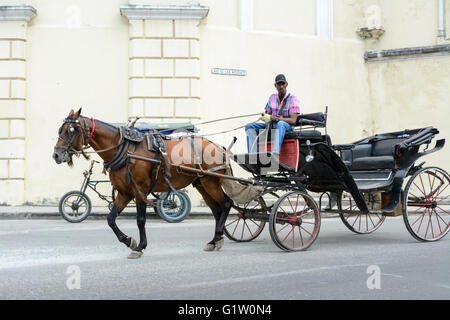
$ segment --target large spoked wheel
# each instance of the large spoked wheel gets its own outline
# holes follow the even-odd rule
[[[231,211],[238,211],[236,212],[230,212],[224,226],[224,234],[231,240],[238,242],[248,242],[254,240],[260,235],[264,228],[274,202],[278,199],[278,195],[274,193],[268,193],[246,204],[242,207],[236,207]],[[257,219],[254,215],[259,215],[266,219]]]
[[[317,205],[313,198],[305,192],[297,191],[293,191],[282,196],[274,205],[271,212],[269,220],[269,229],[271,237],[275,244],[281,249],[287,251],[302,251],[308,249],[313,243],[317,237],[320,229],[321,219],[319,210]]]
[[[89,215],[91,211],[92,207],[89,197],[85,194],[78,191],[70,191],[63,196],[59,202],[58,209],[59,207],[59,212],[63,218],[69,222],[73,223],[77,223],[81,222],[86,219]]]
[[[373,232],[379,228],[385,220],[386,217],[381,214],[368,213],[360,211],[350,193],[344,192],[338,198],[338,208],[340,212],[339,215],[345,226],[350,230],[358,234],[368,234]],[[381,193],[375,192],[376,193],[362,192],[369,210],[381,210],[382,204]]]
[[[191,202],[189,198],[185,192],[180,191],[170,193],[165,200],[165,194],[161,194],[160,196],[163,200],[158,200],[156,205],[155,210],[160,217],[166,221],[172,223],[180,222],[184,220],[189,214],[191,210]]]
[[[450,229],[450,177],[446,171],[436,167],[424,168],[416,172],[409,180],[405,188],[403,202],[403,218],[407,228],[411,235],[416,239],[420,241],[437,241],[446,235]]]

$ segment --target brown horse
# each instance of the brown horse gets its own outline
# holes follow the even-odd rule
[[[98,120],[81,116],[81,108],[77,112],[71,111],[60,127],[58,141],[54,148],[53,158],[57,164],[66,162],[71,167],[73,154],[81,154],[88,158],[83,149],[89,146],[93,148],[104,161],[106,169],[113,159],[117,161],[117,155],[121,150],[127,164],[110,169],[109,176],[111,183],[118,192],[112,209],[107,218],[108,224],[119,240],[132,250],[128,258],[139,258],[147,245],[145,225],[146,219],[147,196],[150,192],[169,192],[169,183],[177,190],[192,184],[200,193],[215,217],[215,231],[213,239],[203,249],[207,251],[219,250],[223,245],[223,233],[224,225],[233,202],[222,190],[222,177],[194,174],[176,169],[170,169],[170,164],[158,166],[156,162],[149,162],[127,157],[126,151],[132,155],[159,160],[157,152],[149,151],[147,139],[139,143],[129,145],[123,154],[124,145],[121,132],[118,128]],[[226,155],[224,149],[203,138],[198,137],[192,139],[184,138],[164,140],[168,161],[188,167],[214,171],[218,173],[225,173],[226,166],[223,161]],[[137,215],[137,225],[139,229],[140,237],[139,245],[133,238],[124,234],[116,224],[116,218],[132,199],[136,199]],[[193,142],[203,157],[200,163],[196,163],[193,152],[185,153],[186,146],[194,146]]]

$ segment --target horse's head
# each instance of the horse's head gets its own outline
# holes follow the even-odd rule
[[[86,128],[82,126],[80,120],[82,120],[81,115],[81,108],[75,113],[73,109],[72,109],[69,114],[64,120],[58,132],[58,140],[54,148],[53,158],[57,164],[62,164],[60,163],[66,162],[69,166],[73,166],[72,157],[74,154],[78,155],[81,153],[87,158],[88,158],[84,152],[83,148],[87,143],[88,138],[86,132]]]

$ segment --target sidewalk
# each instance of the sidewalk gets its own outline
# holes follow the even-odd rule
[[[0,219],[28,219],[51,218],[62,218],[60,214],[57,206],[0,206]],[[213,218],[213,215],[208,207],[192,207],[190,213],[186,219],[193,218]],[[93,207],[89,217],[92,218],[105,218],[110,213],[107,207],[101,206],[103,207]],[[136,217],[136,207],[131,207],[125,209],[120,215],[121,217],[134,218]],[[159,218],[153,209],[147,208],[147,218],[157,217]]]

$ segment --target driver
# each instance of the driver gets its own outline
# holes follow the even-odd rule
[[[254,153],[258,152],[258,148],[256,138],[260,131],[266,129],[266,124],[271,121],[274,123],[275,135],[273,139],[273,154],[278,158],[281,147],[286,132],[292,131],[296,122],[298,114],[300,114],[299,100],[296,96],[287,92],[288,83],[284,74],[280,74],[276,76],[274,85],[278,93],[272,94],[266,106],[264,115],[259,119],[265,122],[257,122],[249,124],[245,127],[247,138],[248,153]]]

